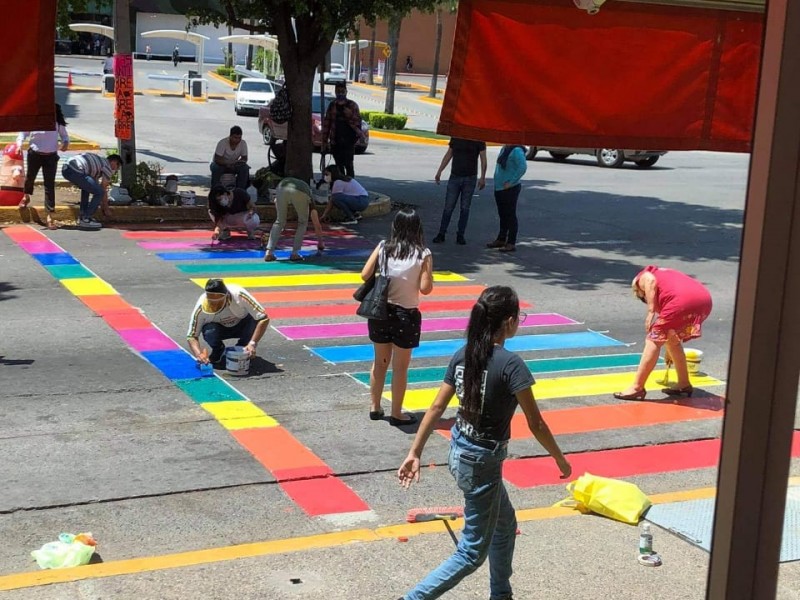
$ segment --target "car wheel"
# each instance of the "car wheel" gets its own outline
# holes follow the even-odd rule
[[[653,156],[646,159],[638,160],[634,162],[638,167],[643,168],[647,168],[651,167],[659,160],[660,156]]]
[[[608,149],[604,148],[597,151],[597,159],[599,166],[607,168],[616,168],[622,165],[624,161],[624,154],[622,150],[616,149]]]
[[[365,146],[355,146],[355,154],[360,155],[365,153],[367,149],[367,147]]]
[[[565,161],[570,154],[568,153],[551,152],[553,151],[549,152],[554,161],[561,162]]]
[[[234,111],[236,115],[241,115],[240,109],[239,109],[238,105],[234,104]]]
[[[269,126],[265,126],[262,132],[263,143],[268,146],[271,142],[272,135]]]
[[[528,148],[526,155],[526,160],[533,160],[537,154],[539,150],[535,147],[532,146]]]

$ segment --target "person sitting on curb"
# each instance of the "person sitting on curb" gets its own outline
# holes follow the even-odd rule
[[[355,225],[361,217],[360,211],[365,210],[369,204],[369,196],[367,191],[353,178],[343,175],[337,166],[331,164],[325,168],[324,179],[330,187],[329,200],[321,219],[324,223],[330,220],[329,214],[334,205],[345,213],[345,218],[340,224],[345,225]]]
[[[191,315],[187,338],[188,344],[194,357],[202,364],[211,364],[216,368],[225,368],[225,340],[237,339],[236,345],[245,347],[245,354],[249,357],[255,356],[258,343],[265,333],[271,321],[262,305],[241,286],[225,283],[222,279],[212,278],[207,281],[204,292],[197,301]],[[211,350],[210,356],[201,347],[199,339],[201,335]]]
[[[247,189],[249,180],[248,149],[247,143],[242,138],[242,129],[238,126],[232,126],[229,136],[220,140],[216,147],[213,159],[210,165],[211,175],[211,188],[219,184],[223,174],[231,173],[236,175],[235,188]]]
[[[94,218],[94,214],[101,205],[103,214],[109,217],[110,211],[108,204],[108,187],[111,180],[122,164],[122,158],[116,154],[111,154],[104,158],[94,153],[82,153],[74,156],[67,160],[62,168],[62,176],[81,190],[79,227],[89,229],[101,229],[103,225]]]
[[[290,177],[284,177],[277,186],[276,207],[276,218],[269,235],[264,258],[266,262],[276,261],[274,251],[279,241],[280,235],[286,225],[289,202],[293,205],[298,219],[294,237],[292,252],[289,261],[303,261],[300,251],[307,227],[309,217],[311,217],[317,239],[317,255],[321,254],[325,247],[318,213],[313,201],[313,197],[310,185],[301,180]]]
[[[214,231],[212,235],[212,240],[227,240],[230,236],[230,228],[246,228],[248,239],[254,239],[256,231],[261,223],[255,205],[245,190],[237,187],[229,191],[219,184],[211,189],[208,199],[208,209],[209,215],[214,225]]]

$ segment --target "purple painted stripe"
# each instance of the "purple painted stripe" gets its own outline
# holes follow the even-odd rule
[[[277,331],[289,340],[294,340],[355,337],[368,335],[367,325],[366,321],[329,324],[295,325],[275,327]],[[432,332],[461,331],[466,329],[469,321],[468,317],[444,317],[440,318],[422,318],[422,332]],[[555,313],[530,313],[522,327],[536,327],[578,324],[574,320]]]
[[[136,243],[145,250],[206,250],[210,251],[224,250],[228,251],[260,249],[261,245],[260,240],[242,240],[235,243],[214,244],[213,247],[209,242],[189,241],[141,241]],[[366,240],[342,240],[331,238],[325,238],[325,246],[331,248],[362,248],[373,247],[372,243]],[[315,238],[306,238],[303,243],[303,250],[316,250],[317,243]],[[291,244],[291,237],[284,234],[281,241]]]
[[[118,335],[133,349],[140,352],[170,350],[175,350],[179,348],[175,341],[167,336],[157,328],[151,327],[152,328],[117,330]]]
[[[39,254],[62,253],[65,251],[51,241],[23,241],[21,242],[17,242],[19,246],[23,248],[27,252],[33,254]]]

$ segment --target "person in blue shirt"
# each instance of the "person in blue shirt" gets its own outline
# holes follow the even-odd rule
[[[494,176],[494,191],[500,224],[498,235],[494,241],[487,243],[488,248],[497,249],[501,252],[514,252],[518,230],[517,203],[521,188],[520,180],[527,170],[527,165],[524,146],[514,145],[503,145],[497,160]]]

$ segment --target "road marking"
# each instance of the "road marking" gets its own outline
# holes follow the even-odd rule
[[[225,278],[226,283],[232,283],[244,287],[248,290],[256,288],[306,286],[352,284],[359,285],[363,283],[360,273],[353,272],[351,273],[336,273],[330,274],[324,273],[312,275],[257,276],[245,277],[235,277]],[[468,281],[467,277],[449,272],[434,272],[434,282],[445,282]],[[203,289],[208,278],[192,278],[191,281]]]
[[[306,303],[308,299],[308,290],[289,290],[287,291],[274,291],[256,292],[252,294],[258,301],[272,305],[278,303]],[[481,285],[437,285],[427,297],[457,297],[464,296],[475,298],[486,288]],[[314,300],[318,302],[343,300],[349,303],[353,302],[352,289],[348,288],[336,289],[322,288],[314,291]]]

